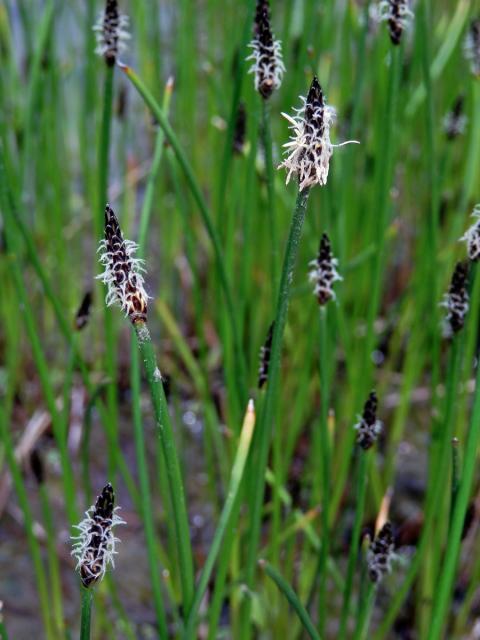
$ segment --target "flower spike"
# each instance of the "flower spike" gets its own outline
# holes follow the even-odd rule
[[[460,241],[466,241],[469,260],[476,262],[480,260],[480,204],[476,204],[471,214],[476,220],[474,223],[465,233],[460,239]]]
[[[447,112],[443,119],[443,129],[448,140],[452,140],[464,133],[467,122],[467,116],[463,113],[464,107],[464,95],[458,96],[453,105],[451,110]]]
[[[98,55],[103,56],[108,66],[114,66],[118,57],[119,52],[123,51],[126,47],[126,41],[131,38],[128,32],[129,18],[119,12],[118,0],[106,0],[105,9],[100,14],[98,20],[93,29],[96,33],[97,46],[95,51]]]
[[[143,266],[143,260],[133,257],[138,248],[135,242],[124,239],[116,216],[112,208],[107,204],[105,210],[105,238],[100,242],[99,249],[101,253],[99,260],[104,267],[104,272],[96,277],[107,285],[106,305],[109,306],[118,303],[132,323],[147,321],[147,304],[149,297],[144,289]]]
[[[469,265],[467,261],[463,261],[456,264],[449,288],[448,293],[445,294],[440,305],[447,309],[447,315],[443,324],[443,334],[445,338],[452,338],[454,334],[462,329],[465,322],[465,318],[469,308],[469,295],[467,289],[467,284],[469,269]]]
[[[71,554],[78,560],[76,568],[80,573],[82,583],[86,589],[91,587],[103,579],[107,569],[110,564],[114,567],[115,544],[120,541],[113,534],[112,530],[115,525],[126,524],[116,513],[119,507],[114,507],[114,493],[112,485],[108,483],[97,498],[95,505],[88,509],[84,520],[75,526],[81,533],[77,536],[72,536],[72,540],[76,540]]]
[[[300,97],[304,105],[299,109],[294,109],[297,113],[293,117],[287,114],[281,113],[290,123],[290,128],[293,132],[289,142],[283,145],[287,156],[279,167],[287,170],[286,184],[288,184],[292,175],[297,175],[299,183],[299,187],[301,191],[316,184],[322,186],[326,184],[328,176],[330,159],[332,155],[334,147],[338,147],[351,143],[359,143],[355,141],[347,141],[337,145],[332,144],[330,140],[330,128],[335,118],[335,109],[326,104],[324,95],[318,79],[314,76],[307,98]]]
[[[275,90],[281,86],[282,79],[285,69],[282,57],[281,42],[275,39],[272,32],[270,22],[270,12],[268,0],[257,0],[256,12],[254,22],[254,37],[249,46],[252,50],[251,55],[247,57],[247,61],[252,59],[253,63],[248,73],[254,73],[255,81],[255,88],[265,100],[269,98]]]
[[[260,360],[258,380],[258,388],[261,389],[268,380],[268,375],[269,371],[271,350],[273,338],[274,322],[272,322],[269,328],[266,339],[264,344],[260,350]]]
[[[394,542],[392,526],[389,522],[386,522],[370,546],[367,555],[367,560],[368,572],[370,579],[373,583],[378,584],[386,574],[391,571],[391,563],[394,552]]]
[[[465,57],[470,63],[470,68],[473,75],[480,77],[480,18],[476,18],[471,23],[467,34],[464,41],[464,53]]]
[[[372,391],[369,396],[364,406],[363,415],[359,417],[359,421],[354,427],[357,431],[357,443],[362,449],[367,450],[372,447],[382,429],[382,422],[376,418],[378,401],[375,391]]]
[[[315,285],[314,289],[314,293],[318,300],[319,305],[323,306],[331,300],[335,300],[336,296],[332,288],[333,282],[344,280],[337,272],[338,259],[334,258],[331,249],[331,245],[327,234],[324,232],[321,238],[319,250],[317,258],[309,263],[312,268],[309,273],[309,280]]]
[[[387,21],[392,44],[399,46],[403,32],[415,15],[413,13],[410,9],[408,0],[383,0],[379,6],[379,16],[381,21]]]

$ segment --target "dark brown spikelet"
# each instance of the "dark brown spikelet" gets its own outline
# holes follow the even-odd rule
[[[73,539],[77,540],[71,553],[77,558],[77,569],[79,570],[82,583],[85,588],[90,588],[102,579],[109,564],[113,564],[113,558],[115,554],[115,544],[118,540],[114,536],[112,531],[113,527],[119,524],[126,524],[116,514],[114,493],[112,485],[108,483],[97,498],[95,505],[86,512],[86,518],[76,527],[81,534]]]
[[[245,103],[241,100],[238,106],[235,124],[234,136],[233,143],[233,149],[236,154],[242,154],[244,150],[245,145],[246,127],[246,110]]]
[[[371,448],[377,439],[382,427],[381,423],[377,418],[377,408],[378,402],[376,392],[372,390],[364,406],[364,410],[359,422],[354,426],[357,431],[357,443],[362,449],[367,450]]]
[[[124,41],[130,38],[126,29],[128,25],[128,18],[119,12],[118,0],[106,0],[104,12],[102,14],[98,23],[94,28],[97,33],[97,44],[96,53],[103,56],[107,65],[111,67],[115,65],[119,53],[124,47]]]
[[[469,296],[467,288],[468,281],[469,267],[468,261],[464,261],[456,264],[449,288],[448,292],[444,297],[441,305],[447,309],[447,314],[444,327],[444,336],[448,338],[452,336],[463,328],[465,322],[465,318],[469,308]]]
[[[385,0],[380,4],[383,11],[382,17],[387,21],[391,43],[397,46],[400,44],[403,33],[408,21],[413,15],[409,8],[408,0]]]
[[[444,128],[445,134],[448,140],[452,140],[463,133],[466,122],[466,117],[464,114],[464,96],[460,94],[455,101],[450,112],[448,112],[444,119]]]
[[[394,542],[392,526],[389,522],[386,522],[370,546],[367,556],[367,560],[368,572],[370,579],[373,583],[378,584],[386,574],[390,572],[391,568],[391,562],[394,551]]]
[[[249,72],[255,73],[255,88],[265,100],[270,98],[275,89],[278,89],[281,84],[282,77],[285,70],[282,59],[280,42],[274,39],[270,22],[270,9],[268,0],[257,0],[254,22],[254,37],[251,45],[253,52],[248,59],[255,61]]]
[[[137,248],[136,244],[123,238],[118,220],[112,208],[107,204],[105,210],[105,222],[104,239],[100,245],[101,253],[100,262],[105,266],[105,272],[98,277],[108,286],[108,291],[106,301],[108,305],[119,303],[121,307],[132,323],[141,322],[146,322],[148,297],[143,286],[142,261],[133,257]]]
[[[464,44],[464,50],[466,58],[470,61],[471,71],[475,76],[480,77],[480,16],[471,21]]]
[[[260,360],[258,380],[258,388],[261,389],[268,380],[269,367],[270,363],[271,350],[273,338],[274,323],[273,321],[269,328],[267,336],[264,344],[260,350]]]
[[[75,328],[79,331],[83,329],[87,324],[89,320],[90,316],[92,301],[92,291],[87,291],[84,296],[75,316]]]
[[[318,138],[322,137],[324,133],[324,118],[325,98],[317,76],[314,76],[309,89],[305,104],[305,110],[304,114],[305,124],[308,125]]]
[[[335,293],[332,287],[333,283],[341,279],[336,270],[337,262],[332,253],[330,241],[327,234],[323,232],[320,242],[319,251],[316,260],[311,261],[310,265],[309,280],[315,284],[314,293],[317,298],[319,305],[323,306],[333,299],[335,299]]]
[[[44,466],[41,455],[37,447],[32,450],[30,457],[30,467],[38,485],[44,484],[45,477]]]

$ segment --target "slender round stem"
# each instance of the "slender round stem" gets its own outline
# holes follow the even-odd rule
[[[81,590],[81,617],[80,636],[80,640],[90,640],[91,632],[91,616],[93,596],[93,589],[85,589],[82,585]]]

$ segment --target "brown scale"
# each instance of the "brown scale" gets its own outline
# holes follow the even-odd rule
[[[106,249],[111,255],[111,260],[113,264],[113,270],[115,278],[115,286],[120,300],[122,300],[122,307],[130,319],[132,323],[147,321],[147,301],[139,289],[136,275],[133,271],[133,262],[128,256],[120,227],[115,214],[111,207],[107,204],[105,210],[105,233]]]
[[[82,582],[85,588],[88,588],[97,582],[101,574],[105,549],[102,543],[103,537],[103,532],[111,527],[114,507],[114,494],[112,485],[109,482],[103,489],[96,501],[94,511],[91,517],[94,521],[90,528],[89,533],[91,541],[83,562],[80,568],[80,574]]]

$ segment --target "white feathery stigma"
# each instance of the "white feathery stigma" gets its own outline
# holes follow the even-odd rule
[[[476,204],[471,215],[476,220],[463,235],[458,241],[465,241],[467,245],[467,249],[469,260],[476,261],[480,260],[480,204]]]
[[[286,183],[288,184],[293,174],[298,177],[300,191],[317,184],[321,186],[326,184],[328,176],[330,159],[334,148],[353,143],[358,144],[358,141],[347,141],[340,144],[332,144],[330,140],[330,128],[335,118],[335,109],[325,103],[323,93],[317,78],[314,77],[307,98],[301,97],[304,105],[299,109],[294,109],[296,116],[281,113],[290,122],[290,128],[293,132],[289,142],[284,145],[286,157],[278,167],[287,169]]]
[[[124,51],[127,47],[126,42],[130,39],[130,35],[128,31],[129,21],[128,16],[120,13],[117,0],[106,0],[105,8],[99,15],[97,22],[92,28],[95,32],[97,45],[95,51],[98,55],[104,57],[108,65],[113,66],[115,63],[120,52]]]

